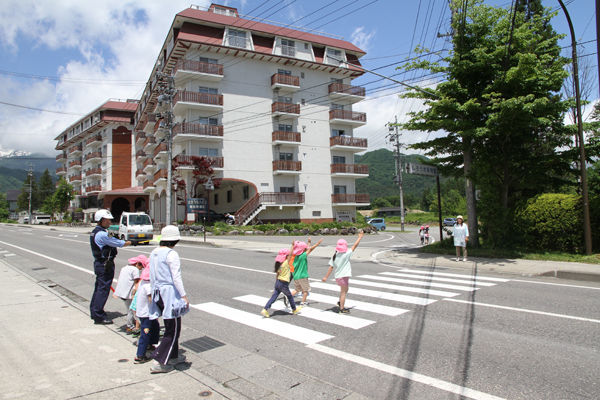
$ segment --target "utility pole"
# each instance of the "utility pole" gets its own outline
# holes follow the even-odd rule
[[[162,129],[165,131],[165,137],[162,141],[167,144],[167,179],[166,202],[166,225],[170,225],[172,221],[171,219],[172,187],[171,183],[172,179],[172,152],[173,130],[174,121],[173,106],[173,98],[175,94],[175,87],[174,76],[157,72],[157,74],[159,85],[159,95],[157,99],[159,102],[159,106],[163,103],[168,104],[168,110],[159,114],[163,119],[164,125]]]
[[[401,145],[400,140],[400,134],[398,129],[398,125],[397,116],[396,116],[394,125],[395,133],[390,135],[390,142],[395,141],[395,146],[396,150],[395,159],[396,175],[393,180],[399,185],[399,194],[401,218],[401,231],[404,231],[405,221],[405,217],[403,197],[403,187],[402,164],[402,155],[400,152]]]
[[[30,163],[30,168],[28,172],[29,182],[29,203],[28,208],[29,220],[29,224],[33,224],[32,217],[32,195],[33,189],[32,185],[33,179],[33,171],[34,165]]]

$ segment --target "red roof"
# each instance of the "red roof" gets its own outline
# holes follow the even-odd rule
[[[190,8],[189,8],[177,14],[179,16],[203,21],[216,24],[230,26],[255,32],[259,32],[270,35],[281,36],[288,38],[310,42],[346,50],[363,55],[367,53],[351,43],[343,40],[332,38],[315,34],[254,21]]]

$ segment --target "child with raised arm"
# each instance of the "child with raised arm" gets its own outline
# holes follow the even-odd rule
[[[289,262],[291,258],[294,245],[294,242],[291,249],[281,249],[275,260],[274,272],[277,274],[276,279],[275,286],[273,293],[261,313],[266,318],[270,317],[268,311],[273,303],[276,301],[280,293],[283,293],[287,298],[292,309],[294,315],[301,311],[302,306],[296,306],[294,299],[289,289],[290,275]]]
[[[295,266],[294,278],[295,290],[291,291],[293,296],[302,291],[302,299],[301,306],[308,306],[307,299],[308,294],[311,289],[309,282],[309,278],[307,262],[307,257],[324,239],[320,239],[315,245],[311,246],[311,238],[308,238],[308,243],[296,241],[293,252],[295,256],[294,262]],[[286,298],[284,298],[284,303],[286,303]]]
[[[356,242],[349,251],[348,249],[346,240],[342,239],[338,240],[335,253],[329,263],[330,266],[326,275],[321,281],[326,282],[335,267],[335,274],[334,274],[336,282],[340,288],[340,296],[338,304],[340,314],[349,314],[349,309],[345,308],[346,295],[349,288],[349,279],[352,275],[351,269],[350,258],[364,235],[364,231],[360,230]]]

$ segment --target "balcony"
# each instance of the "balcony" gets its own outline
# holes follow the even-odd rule
[[[94,168],[85,172],[85,176],[88,177],[101,176],[102,174],[102,169],[100,168]]]
[[[289,161],[277,160],[273,162],[273,175],[300,175],[302,170],[302,165],[301,161]]]
[[[366,113],[349,111],[336,109],[334,110],[330,110],[330,123],[334,123],[339,124],[355,126],[361,126],[366,124]]]
[[[70,162],[69,161],[68,167],[69,165],[69,169],[74,169],[81,168],[82,166],[82,160],[80,159],[76,159],[78,160],[74,160]]]
[[[72,192],[74,196],[81,196],[81,191],[79,190],[75,190]]]
[[[144,122],[142,130],[146,132],[153,129],[154,128],[157,121],[157,119],[155,115],[153,114],[146,114],[146,119]]]
[[[297,91],[300,87],[299,82],[299,77],[289,75],[281,74],[275,74],[271,76],[271,88],[274,90],[279,88],[280,93],[285,92],[289,93]]]
[[[219,64],[209,63],[191,60],[183,60],[179,59],[176,63],[173,69],[173,72],[176,80],[184,79],[203,80],[203,81],[218,82],[223,78],[223,65]]]
[[[298,132],[274,131],[272,134],[272,145],[299,146],[301,141],[301,134]]]
[[[136,154],[136,161],[139,162],[147,157],[146,153],[142,150],[139,150]]]
[[[77,155],[77,154],[82,152],[82,145],[81,144],[74,146],[70,148],[69,148],[68,152],[69,156],[73,155]]]
[[[153,157],[155,160],[164,157],[166,158],[168,149],[167,150],[167,145],[164,143],[159,144],[161,145],[156,146],[153,153]]]
[[[67,162],[67,155],[66,153],[62,153],[56,156],[56,162],[60,162],[64,163]]]
[[[85,143],[85,146],[97,145],[101,145],[102,143],[102,136],[100,135],[94,135],[87,139]]]
[[[147,179],[146,178],[146,174],[144,170],[142,169],[137,169],[136,174],[136,178],[138,181]]]
[[[368,165],[354,164],[331,164],[331,175],[341,177],[368,177],[369,173],[369,169]]]
[[[179,141],[193,139],[201,139],[204,141],[216,141],[218,142],[223,140],[223,125],[210,125],[195,123],[179,123],[173,127],[173,137],[174,141]]]
[[[168,175],[168,171],[166,170],[158,170],[154,175],[154,182],[155,184],[159,183],[163,181],[166,182]]]
[[[192,156],[186,155],[178,155],[174,158],[174,162],[178,164],[178,169],[194,169],[192,162]],[[214,170],[221,170],[224,166],[224,157],[215,157],[205,156],[204,158],[212,163],[211,165]]]
[[[332,203],[338,205],[347,205],[362,206],[370,203],[370,199],[368,194],[332,194]]]
[[[69,182],[72,183],[77,182],[81,182],[82,180],[82,175],[76,175],[69,177]]]
[[[272,105],[272,114],[273,116],[297,118],[300,113],[300,104],[294,104],[278,102],[274,102]]]
[[[146,138],[144,142],[143,147],[144,152],[149,153],[156,147],[156,138],[152,136],[150,136]]]
[[[85,188],[86,193],[99,192],[103,191],[102,190],[102,186],[100,185],[93,185]]]
[[[223,110],[223,95],[185,91],[178,91],[173,98],[173,111],[175,115],[183,115],[186,111],[190,109],[203,111],[218,112]]]
[[[102,154],[100,151],[96,151],[86,155],[84,158],[85,162],[98,161],[100,161],[102,158]]]
[[[154,181],[152,180],[146,180],[143,184],[143,189],[146,193],[146,191],[151,191],[155,190]]]
[[[143,132],[138,132],[135,137],[135,144],[138,146],[142,146],[146,138],[146,132],[141,131]]]
[[[65,166],[63,166],[56,169],[56,175],[62,175],[66,174],[67,170]]]
[[[331,149],[340,150],[349,150],[353,152],[361,152],[367,150],[368,144],[367,139],[361,138],[355,138],[348,136],[335,136],[330,138],[330,145]]]
[[[143,166],[143,171],[147,173],[150,173],[156,169],[156,164],[153,158],[148,158],[144,161]]]
[[[365,87],[354,86],[338,83],[332,83],[328,86],[329,92],[329,98],[333,100],[346,100],[352,103],[355,103],[365,99]]]

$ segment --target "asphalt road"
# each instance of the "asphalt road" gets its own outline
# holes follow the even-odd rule
[[[464,398],[487,399],[599,399],[598,374],[600,367],[600,284],[538,278],[483,274],[438,268],[434,271],[421,267],[406,268],[380,263],[353,261],[349,301],[355,301],[350,315],[335,314],[338,289],[333,280],[323,284],[320,280],[326,273],[328,259],[309,256],[309,273],[314,280],[308,308],[297,316],[272,309],[272,318],[265,320],[258,314],[272,293],[274,256],[271,252],[179,245],[175,247],[182,260],[183,281],[193,308],[184,318],[183,342],[201,334],[248,350],[326,381],[375,399],[445,399]],[[93,289],[92,262],[88,235],[2,226],[0,230],[0,255],[26,272],[52,281],[85,299],[90,299]],[[415,233],[388,232],[366,237],[361,244],[374,252],[396,247],[413,247],[419,238]],[[139,246],[120,250],[117,266],[124,266],[127,258],[140,253],[149,254],[151,246]],[[106,310],[120,313],[124,312],[122,303],[110,297]],[[45,267],[32,272],[26,260],[33,260]],[[326,237],[323,244],[334,249],[336,237]],[[281,240],[282,247],[289,245],[292,239],[269,237],[268,241]],[[265,237],[244,237],[243,240],[262,241]],[[279,300],[275,306],[284,308]]]

